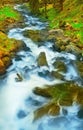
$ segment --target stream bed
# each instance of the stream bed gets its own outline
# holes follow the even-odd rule
[[[36,44],[31,38],[24,36],[24,32],[27,31],[33,30],[42,31],[46,29],[48,25],[49,24],[45,22],[41,22],[37,17],[31,16],[30,12],[27,11],[19,5],[18,4],[15,8],[15,9],[22,13],[25,22],[24,24],[25,26],[21,28],[15,28],[11,29],[8,33],[8,37],[23,41],[24,45],[25,43],[25,48],[17,53],[15,57],[12,61],[12,65],[7,69],[7,72],[5,76],[0,77],[0,130],[71,130],[83,130],[83,118],[80,118],[77,116],[80,109],[80,105],[76,104],[75,102],[70,106],[65,106],[60,108],[60,112],[59,115],[54,116],[47,114],[43,116],[37,120],[34,120],[34,111],[48,103],[50,99],[33,93],[33,90],[37,87],[43,88],[46,85],[52,86],[56,84],[62,84],[67,81],[69,82],[73,81],[74,82],[80,86],[82,84],[82,80],[75,65],[77,58],[74,54],[69,53],[65,52],[58,52],[54,46],[54,42],[50,41],[39,42],[39,44]],[[46,61],[48,65],[38,65],[38,59],[39,55],[43,52],[44,53],[46,57]],[[59,63],[58,62],[64,63],[62,70],[59,70],[58,76],[54,76],[52,72],[57,72],[57,65],[53,66],[55,62]],[[66,72],[65,69],[64,64],[66,67]],[[82,112],[82,117],[83,117],[83,110]],[[21,78],[22,76],[22,80],[18,79]]]

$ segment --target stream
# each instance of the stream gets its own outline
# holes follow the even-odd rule
[[[81,80],[76,67],[75,66],[74,62],[76,61],[77,57],[73,54],[65,52],[59,52],[55,50],[57,49],[53,49],[54,43],[51,41],[47,41],[43,42],[40,46],[37,44],[31,39],[23,35],[24,31],[33,30],[37,30],[41,31],[47,28],[48,24],[49,23],[43,22],[41,22],[40,19],[33,16],[31,16],[30,12],[27,11],[19,5],[16,5],[15,8],[17,10],[23,15],[25,23],[24,22],[25,26],[23,28],[19,28],[19,27],[11,29],[8,33],[8,37],[23,41],[23,42],[26,46],[26,49],[19,51],[14,59],[12,59],[12,64],[7,70],[7,72],[5,76],[0,77],[0,130],[71,130],[83,130],[83,119],[77,118],[77,114],[79,110],[79,105],[73,103],[73,105],[68,107],[64,107],[68,114],[64,114],[61,108],[60,112],[61,113],[57,116],[46,115],[36,121],[32,121],[34,120],[34,111],[38,108],[39,108],[48,102],[49,102],[49,99],[42,96],[37,96],[39,95],[34,94],[32,90],[36,87],[41,87],[41,88],[45,85],[52,85],[62,83],[66,81],[70,81],[72,80],[78,84],[81,84]],[[53,65],[54,61],[58,60],[56,59],[62,59],[62,60],[65,64],[67,67],[67,72],[65,73],[60,73],[65,76],[64,77],[65,80],[55,78],[48,73],[52,72],[54,69],[56,70]],[[37,64],[37,59],[39,55],[41,52],[45,52],[48,65],[49,66],[40,66],[40,68]],[[22,81],[18,81],[17,73],[21,75],[22,75],[23,79]]]

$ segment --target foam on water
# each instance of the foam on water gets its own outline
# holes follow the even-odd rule
[[[30,51],[24,51],[24,50],[17,53],[17,56],[21,57],[20,58],[20,60],[13,59],[12,62],[13,63],[7,70],[7,76],[6,80],[4,79],[5,83],[1,85],[0,90],[0,130],[71,130],[77,130],[82,126],[83,120],[79,120],[76,116],[79,109],[79,107],[77,104],[73,104],[71,107],[67,107],[63,108],[66,109],[68,113],[69,114],[65,115],[61,112],[59,116],[54,116],[56,117],[50,116],[45,116],[35,122],[33,122],[33,111],[37,108],[41,106],[35,106],[30,103],[31,102],[35,100],[38,101],[43,104],[48,102],[48,100],[47,99],[40,96],[37,96],[32,93],[32,90],[36,87],[42,87],[45,85],[52,85],[54,84],[63,83],[64,81],[57,79],[50,80],[39,76],[38,72],[50,71],[50,72],[54,69],[52,65],[53,62],[56,61],[56,58],[62,58],[66,59],[64,61],[68,67],[68,71],[65,75],[65,79],[70,80],[73,76],[73,79],[78,76],[78,74],[75,67],[74,68],[72,63],[71,65],[70,62],[76,60],[76,58],[73,54],[67,53],[54,52],[50,47],[51,47],[53,43],[44,41],[46,44],[39,47],[29,38],[24,37],[22,33],[26,30],[38,30],[46,28],[47,23],[43,23],[39,21],[39,19],[32,16],[28,15],[26,10],[22,9],[20,5],[18,5],[14,8],[22,12],[25,17],[25,24],[29,26],[28,27],[11,29],[8,34],[9,38],[14,38],[18,40],[22,40],[27,47],[30,48]],[[45,52],[48,64],[48,67],[37,67],[37,58],[40,53],[41,52]],[[23,80],[19,82],[16,81],[17,75],[17,73],[21,75],[23,79]]]

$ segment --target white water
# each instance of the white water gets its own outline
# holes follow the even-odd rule
[[[76,70],[71,62],[72,61],[76,60],[76,58],[73,54],[67,53],[61,53],[51,50],[50,47],[54,43],[48,42],[48,44],[45,40],[45,43],[47,43],[47,45],[43,45],[39,47],[30,39],[23,36],[23,31],[28,30],[38,30],[46,28],[47,23],[43,23],[39,21],[39,19],[28,15],[25,10],[21,9],[20,5],[14,8],[22,12],[25,17],[26,22],[25,23],[26,27],[22,29],[23,28],[15,28],[9,31],[8,36],[11,38],[15,38],[15,39],[24,41],[24,42],[28,48],[29,47],[31,51],[22,51],[18,52],[17,56],[21,59],[19,60],[18,61],[15,57],[12,61],[13,65],[8,68],[7,72],[7,76],[0,80],[0,130],[71,130],[83,130],[83,120],[78,119],[76,115],[80,107],[75,104],[74,103],[71,107],[67,107],[61,108],[61,110],[60,115],[55,117],[49,116],[42,117],[42,118],[35,122],[33,122],[33,111],[44,104],[48,102],[48,100],[42,97],[34,95],[32,91],[36,86],[43,87],[44,85],[48,85],[65,82],[58,79],[54,79],[50,80],[50,78],[44,78],[38,75],[38,72],[46,71],[47,69],[50,73],[54,68],[52,64],[56,60],[57,56],[59,58],[63,58],[66,60],[64,61],[68,68],[68,72],[65,74],[65,79],[69,80],[73,79],[73,80],[77,78],[78,76],[78,72],[77,74]],[[43,50],[46,54],[48,65],[48,67],[42,67],[38,68],[37,65],[37,58],[40,52],[42,52]],[[17,73],[21,74],[23,77],[23,81],[19,82],[16,82]],[[67,110],[69,114],[65,115],[64,115],[62,111],[63,109]],[[40,105],[34,105],[34,101],[39,102]]]

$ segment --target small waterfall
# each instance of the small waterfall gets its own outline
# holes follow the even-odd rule
[[[27,51],[23,50],[17,53],[15,58],[12,60],[12,64],[7,70],[7,76],[0,79],[0,86],[1,84],[0,91],[0,130],[71,130],[83,130],[83,120],[78,119],[77,117],[77,113],[79,110],[79,105],[75,104],[74,104],[70,107],[65,107],[61,108],[61,111],[59,116],[45,116],[35,122],[33,122],[34,115],[33,113],[36,109],[49,102],[49,99],[33,94],[32,90],[36,87],[41,87],[41,88],[45,85],[52,85],[62,83],[66,81],[71,81],[71,80],[75,81],[80,78],[73,63],[76,59],[76,56],[72,54],[64,52],[53,51],[51,48],[54,44],[54,43],[49,41],[45,41],[45,43],[40,46],[36,45],[33,40],[23,35],[24,30],[25,31],[32,30],[37,30],[41,31],[47,27],[48,23],[41,22],[39,19],[33,16],[24,9],[19,5],[18,5],[14,7],[16,8],[15,9],[19,11],[23,14],[25,21],[25,27],[23,28],[14,28],[10,30],[8,34],[9,38],[15,38],[15,39],[23,41],[27,48]],[[62,63],[63,61],[67,67],[67,72],[65,73],[63,72],[59,73],[63,75],[65,80],[54,78],[50,75],[51,72],[57,70],[57,68],[54,68],[53,63],[58,60],[56,59],[61,59]],[[47,60],[48,66],[44,66],[38,67],[37,63],[37,59],[39,55],[41,52],[45,52]],[[63,109],[69,113],[65,116],[62,111]],[[19,82],[18,76],[23,79]]]

